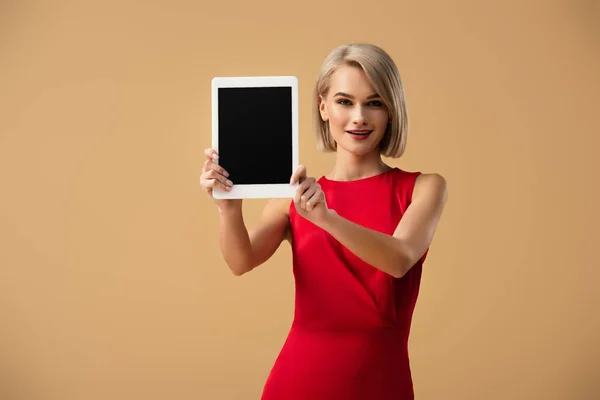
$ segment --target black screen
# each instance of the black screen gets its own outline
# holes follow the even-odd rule
[[[288,184],[292,173],[292,87],[252,87],[250,88],[218,88],[219,163],[230,174],[230,178],[234,184]]]

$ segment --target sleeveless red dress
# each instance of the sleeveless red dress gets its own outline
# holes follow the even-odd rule
[[[294,319],[289,334],[265,384],[262,400],[408,400],[414,398],[408,351],[408,340],[412,316],[419,289],[422,267],[427,253],[401,278],[395,278],[362,261],[326,232],[297,214],[293,202],[290,207],[293,261],[296,294]],[[324,177],[319,179],[329,207],[348,220],[377,231],[392,235],[411,200],[414,184],[419,172],[408,172],[396,168],[372,177],[346,182],[329,180]]]

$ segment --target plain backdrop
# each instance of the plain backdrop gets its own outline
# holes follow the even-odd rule
[[[600,5],[593,1],[466,1],[287,2],[268,0],[220,2],[180,1],[5,1],[0,2],[0,399],[7,400],[257,399],[292,322],[294,289],[289,245],[283,245],[269,262],[242,278],[231,275],[218,250],[218,212],[199,187],[204,148],[211,145],[210,81],[217,76],[296,75],[300,86],[300,160],[316,178],[330,171],[335,156],[317,152],[311,121],[313,84],[321,62],[332,47],[349,42],[371,42],[386,49],[398,64],[406,90],[410,129],[407,151],[403,158],[386,161],[405,170],[441,173],[448,181],[450,198],[426,263],[409,345],[416,396],[421,400],[590,400],[600,398],[600,264],[597,258],[599,207]],[[256,222],[265,200],[244,202],[247,224]]]

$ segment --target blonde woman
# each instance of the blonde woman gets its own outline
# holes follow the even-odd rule
[[[407,114],[401,78],[394,62],[385,51],[375,45],[351,44],[334,48],[324,61],[315,86],[315,125],[319,149],[336,153],[333,171],[317,180],[301,165],[290,180],[299,184],[294,200],[272,200],[266,205],[263,216],[254,229],[248,231],[243,221],[241,200],[215,200],[220,213],[220,240],[223,257],[234,274],[242,275],[267,261],[285,239],[291,244],[296,288],[295,314],[291,330],[266,382],[262,396],[263,400],[369,400],[414,399],[408,351],[408,340],[412,316],[419,289],[422,266],[447,199],[447,184],[441,175],[407,171],[384,164],[382,156],[399,158],[405,150],[407,134]],[[200,185],[210,194],[214,186],[231,187],[227,172],[213,162],[219,156],[208,148]]]

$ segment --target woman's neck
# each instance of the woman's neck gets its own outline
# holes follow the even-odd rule
[[[364,178],[380,174],[388,171],[392,168],[384,163],[378,150],[365,155],[359,156],[348,152],[342,149],[338,148],[336,155],[336,161],[333,169],[327,177],[329,180],[346,181],[350,181]]]

